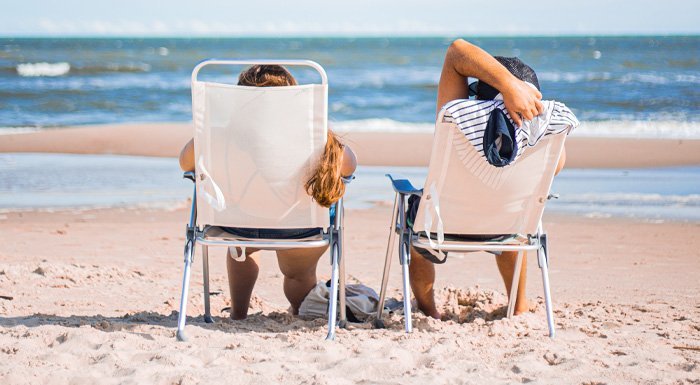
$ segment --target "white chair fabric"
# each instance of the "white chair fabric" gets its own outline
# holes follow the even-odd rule
[[[292,228],[329,227],[329,211],[314,202],[304,189],[304,184],[323,152],[327,137],[327,85],[316,84],[282,87],[247,87],[200,81],[193,81],[193,112],[196,174],[197,180],[197,225],[201,227],[205,225],[263,228]]]
[[[432,206],[439,205],[444,234],[532,234],[536,233],[552,183],[556,166],[564,144],[566,133],[546,136],[534,147],[526,147],[525,152],[517,161],[500,168],[490,165],[486,159],[469,141],[454,123],[440,123],[436,124],[429,170],[424,187],[424,192],[413,227],[414,231],[427,231],[426,225],[432,222],[430,232],[437,233],[439,220]],[[433,217],[426,222],[426,215]]]

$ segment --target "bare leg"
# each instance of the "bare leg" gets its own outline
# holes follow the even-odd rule
[[[439,320],[441,316],[436,307],[434,299],[434,294],[435,268],[433,263],[427,260],[422,256],[411,246],[411,262],[409,266],[410,280],[411,287],[419,308],[423,313]]]
[[[510,298],[510,295],[514,271],[517,258],[517,252],[513,251],[508,252],[503,252],[500,256],[496,256],[497,265],[506,287],[506,291]],[[529,311],[529,304],[526,298],[526,287],[527,253],[523,251],[522,265],[517,293],[515,308],[514,313],[516,315]]]
[[[246,249],[246,260],[239,262],[234,260],[231,255],[232,249],[239,257],[241,253],[240,249],[229,248],[227,254],[227,268],[232,306],[231,314],[231,318],[235,320],[241,320],[247,317],[248,310],[253,289],[259,273],[258,258],[258,250]]]
[[[306,296],[316,284],[317,279],[316,270],[318,261],[328,247],[324,247],[305,249],[298,249],[278,250],[277,253],[279,267],[284,276],[284,280],[283,287],[285,295],[292,307],[293,314],[297,315],[301,304]]]

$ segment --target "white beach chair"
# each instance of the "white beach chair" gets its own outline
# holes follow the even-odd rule
[[[195,183],[190,218],[186,229],[185,264],[177,331],[178,340],[185,340],[184,332],[191,266],[196,243],[202,244],[205,322],[212,323],[210,304],[208,254],[209,246],[252,248],[267,250],[329,246],[332,267],[331,296],[328,312],[328,339],[334,339],[338,308],[337,303],[340,290],[340,327],[345,323],[345,281],[343,253],[343,201],[336,202],[334,221],[330,221],[330,210],[316,204],[304,189],[304,182],[323,152],[327,138],[327,77],[323,68],[315,62],[296,60],[277,61],[265,60],[207,60],[197,65],[192,72],[192,95],[196,170],[184,174]],[[196,78],[202,67],[213,65],[247,65],[272,64],[311,67],[320,74],[322,83],[282,87],[248,87],[201,81]],[[253,239],[237,237],[221,230],[221,226],[234,227],[288,229],[299,228],[321,228],[318,236],[304,239]]]
[[[507,311],[508,318],[513,315],[521,268],[523,251],[537,251],[538,264],[541,269],[550,337],[555,336],[548,275],[547,237],[542,227],[541,220],[546,202],[550,197],[550,190],[556,168],[566,137],[566,132],[546,136],[526,152],[515,162],[500,168],[491,166],[454,123],[443,122],[444,109],[439,115],[436,125],[429,168],[424,189],[417,189],[407,180],[388,175],[396,193],[385,260],[377,318],[375,327],[383,327],[382,312],[396,234],[399,238],[399,260],[402,266],[405,324],[405,332],[411,332],[411,290],[409,282],[410,246],[445,252],[495,251],[519,251]],[[422,196],[413,228],[406,224],[406,198],[412,195]],[[513,234],[509,237],[483,241],[474,241],[444,237],[444,234],[477,235]],[[427,238],[426,231],[433,235]]]

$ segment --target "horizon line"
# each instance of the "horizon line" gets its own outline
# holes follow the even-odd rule
[[[700,32],[622,32],[618,33],[612,32],[593,33],[575,32],[568,33],[526,33],[516,34],[512,33],[496,34],[480,34],[466,33],[444,34],[421,33],[415,34],[372,34],[328,33],[330,34],[306,33],[277,35],[273,34],[165,34],[18,34],[14,35],[0,33],[0,39],[13,39],[48,38],[69,39],[92,38],[119,39],[123,38],[152,39],[170,38],[175,39],[215,39],[219,38],[232,39],[239,38],[264,39],[277,38],[281,39],[296,38],[403,38],[458,38],[462,37],[479,38],[507,38],[530,37],[560,37],[564,38],[571,37],[700,37]]]

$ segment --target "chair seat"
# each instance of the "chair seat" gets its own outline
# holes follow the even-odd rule
[[[463,235],[445,234],[445,241],[439,245],[439,250],[444,251],[508,251],[531,250],[535,250],[540,247],[536,242],[534,243],[526,236],[519,234],[490,236],[478,235]],[[413,246],[423,248],[432,249],[429,239],[424,232],[415,234],[411,242]],[[435,244],[437,236],[433,233],[432,238]]]
[[[319,231],[319,235],[310,237],[290,239],[274,239],[252,238],[241,237],[230,233],[218,226],[205,226],[204,230],[197,235],[197,242],[206,245],[234,246],[249,247],[253,247],[272,250],[286,248],[308,248],[325,246],[329,244],[329,239],[327,235]]]

